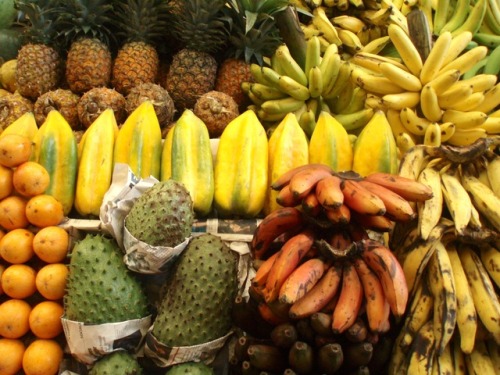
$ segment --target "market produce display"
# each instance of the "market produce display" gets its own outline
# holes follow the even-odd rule
[[[386,0],[167,0],[0,0],[0,374],[28,375],[147,374],[303,374],[500,374],[500,85],[500,5],[497,0],[418,1]]]

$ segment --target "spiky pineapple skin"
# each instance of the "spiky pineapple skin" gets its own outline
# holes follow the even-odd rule
[[[113,66],[111,84],[116,90],[124,95],[128,94],[132,88],[142,83],[149,83],[154,82],[157,76],[159,67],[159,57],[156,48],[152,45],[142,42],[131,42],[126,44],[119,50]]]
[[[125,226],[130,233],[136,238],[152,246],[161,246],[174,247],[182,242],[191,235],[192,226],[194,219],[193,203],[190,195],[186,188],[181,183],[171,179],[158,182],[144,192],[134,203],[129,213],[125,219]]]
[[[76,93],[81,94],[95,87],[107,87],[110,83],[112,68],[112,59],[111,54],[107,46],[102,42],[95,38],[80,38],[72,43],[67,55],[66,68],[66,80],[71,90]]]
[[[0,133],[13,122],[24,114],[24,113],[33,111],[33,103],[29,99],[22,96],[17,93],[13,93],[0,97]]]
[[[235,100],[239,107],[240,112],[243,112],[246,107],[250,102],[248,96],[242,91],[241,84],[244,82],[253,82],[253,77],[250,71],[250,66],[251,65],[240,59],[234,58],[229,58],[222,62],[218,70],[215,85],[215,90],[228,94]]]
[[[172,271],[171,278],[167,281],[166,290],[158,310],[158,314],[153,325],[152,334],[162,343],[171,347],[196,345],[208,342],[224,336],[229,332],[232,325],[231,314],[233,301],[237,292],[237,268],[238,258],[236,252],[232,251],[218,236],[207,233],[193,238],[177,260]]]
[[[18,53],[17,58],[16,78],[17,90],[23,96],[35,100],[41,95],[58,87],[62,75],[61,64],[61,60],[58,52],[53,48],[48,45],[29,43],[21,47]]]
[[[219,138],[228,123],[239,115],[238,105],[230,95],[216,90],[212,90],[202,95],[196,102],[193,112],[198,117],[205,123],[209,132],[211,138]]]
[[[34,104],[34,113],[37,124],[41,126],[44,122],[49,112],[56,109],[66,120],[72,129],[78,129],[80,126],[80,122],[78,116],[77,105],[80,98],[79,96],[68,89],[64,89],[60,88],[46,92],[39,97]]]
[[[166,88],[174,101],[176,109],[181,112],[185,109],[192,109],[198,97],[214,88],[218,65],[216,60],[211,54],[204,52],[187,49],[183,49],[174,55],[167,76]]]
[[[146,317],[148,313],[148,302],[142,286],[136,277],[125,265],[123,261],[123,255],[115,240],[100,234],[87,234],[85,238],[76,243],[71,253],[67,283],[67,289],[64,299],[65,317],[70,320],[93,324],[100,324],[124,321]]]
[[[97,361],[89,371],[88,375],[143,375],[143,370],[135,357],[130,353],[123,350],[115,351],[106,355]]]
[[[91,89],[83,94],[80,98],[77,105],[77,110],[79,119],[84,128],[88,128],[105,109],[109,108],[113,109],[117,124],[122,124],[125,120],[127,116],[126,109],[126,100],[124,96],[115,90],[107,87],[97,87]]]

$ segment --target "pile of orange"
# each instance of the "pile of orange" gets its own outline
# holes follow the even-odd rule
[[[15,374],[22,370],[27,375],[48,375],[57,374],[63,357],[62,341],[63,331],[61,320],[63,313],[63,299],[68,271],[67,260],[70,238],[66,230],[58,226],[64,219],[62,204],[50,195],[44,193],[49,185],[49,174],[43,166],[30,160],[32,145],[30,140],[24,136],[9,134],[0,138],[0,375]]]

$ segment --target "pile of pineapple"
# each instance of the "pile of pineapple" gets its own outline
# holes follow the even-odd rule
[[[280,41],[278,28],[271,18],[257,19],[250,33],[246,33],[245,11],[258,12],[260,7],[267,6],[268,15],[281,9],[289,2],[284,0],[273,0],[252,4],[243,1],[115,0],[38,0],[14,0],[16,18],[11,28],[19,31],[21,46],[15,59],[15,69],[11,69],[15,92],[0,95],[0,132],[26,111],[34,111],[39,127],[51,109],[60,111],[75,131],[82,132],[107,108],[113,108],[118,125],[145,99],[153,100],[160,124],[164,130],[187,108],[193,109],[206,122],[214,138],[221,133],[220,123],[226,123],[238,115],[240,110],[246,107],[246,95],[241,92],[241,82],[250,80],[249,63],[260,60],[271,53]]]

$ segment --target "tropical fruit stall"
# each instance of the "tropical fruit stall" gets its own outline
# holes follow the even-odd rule
[[[31,0],[0,0],[0,375],[209,374],[233,375],[500,374],[500,3],[496,0]]]

